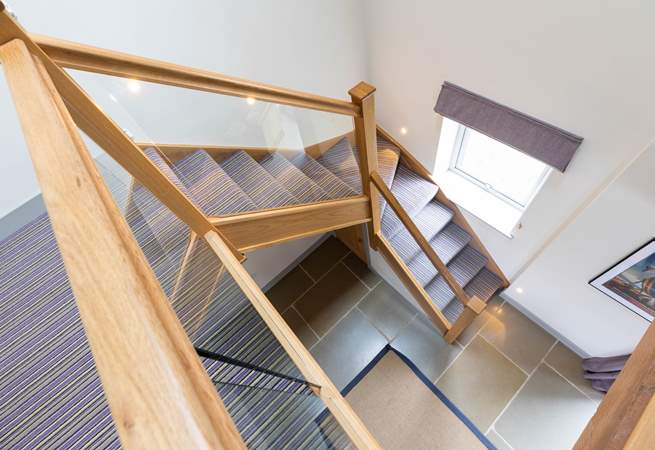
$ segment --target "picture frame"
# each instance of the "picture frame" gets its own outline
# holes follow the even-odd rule
[[[589,281],[590,285],[651,323],[655,315],[655,238],[642,246]]]

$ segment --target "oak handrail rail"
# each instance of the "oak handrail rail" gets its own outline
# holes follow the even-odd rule
[[[31,54],[24,40],[13,39],[0,44],[0,56],[52,225],[98,372],[120,440],[125,448],[156,448],[245,449],[245,445],[146,259],[101,178],[72,118],[41,60]],[[4,10],[0,16],[9,19]]]
[[[406,265],[384,236],[381,233],[376,236],[378,252],[382,255],[408,291],[413,295],[421,309],[425,312],[428,317],[440,331],[445,336],[453,326],[445,316],[442,311],[437,308],[426,291]]]
[[[375,172],[371,174],[371,180],[412,236],[421,249],[426,255],[440,274],[445,280],[459,301],[468,306],[470,299],[462,287],[455,279],[445,264],[437,254],[412,220],[378,173]]]
[[[354,196],[317,202],[221,216],[209,217],[210,222],[220,229],[222,234],[234,244],[239,251],[245,252],[281,243],[286,241],[328,232],[371,221],[369,203],[369,198],[364,195]]]
[[[247,271],[225,244],[222,238],[214,231],[210,231],[203,236],[209,246],[222,262],[229,273],[291,358],[307,381],[321,388],[313,390],[322,400],[353,443],[361,450],[378,449],[382,448],[310,353],[291,329]]]
[[[361,116],[361,107],[350,102],[274,86],[225,75],[207,70],[189,67],[162,61],[96,47],[32,33],[31,38],[54,62],[63,67],[102,74],[136,79],[144,81],[239,97],[251,97],[264,101],[352,116]]]

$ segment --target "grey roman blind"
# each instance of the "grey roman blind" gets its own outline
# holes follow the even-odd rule
[[[448,82],[444,82],[435,107],[435,112],[504,143],[537,159],[559,170],[564,172],[583,139],[578,136],[486,98]]]

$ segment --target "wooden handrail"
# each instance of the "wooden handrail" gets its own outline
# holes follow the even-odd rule
[[[25,43],[18,38],[0,45],[0,56],[42,191],[51,222],[119,438],[125,448],[154,448],[245,449],[244,443],[193,348],[146,259],[101,178],[68,111],[41,61],[31,55]],[[7,30],[2,23],[0,36]],[[0,12],[1,17],[8,19],[5,12]]]
[[[377,172],[371,173],[371,181],[380,192],[384,198],[394,211],[421,249],[426,255],[439,273],[445,280],[457,299],[467,306],[470,300],[468,295],[464,291],[462,287],[455,279],[446,265],[437,254],[412,220],[402,206]]]
[[[60,66],[80,70],[108,75],[137,79],[150,82],[239,97],[251,97],[264,101],[317,110],[353,116],[361,115],[360,107],[350,102],[330,98],[232,77],[206,70],[198,69],[114,51],[40,35],[32,35],[32,39]]]
[[[171,182],[117,124],[113,122],[77,84],[65,71],[55,64],[13,19],[4,12],[0,14],[0,44],[16,38],[22,40],[30,52],[42,62],[60,95],[63,99],[75,123],[83,131],[154,195],[197,234],[201,236],[214,228],[205,215]],[[233,252],[238,253],[235,247],[228,242]]]
[[[369,245],[375,250],[377,245],[376,236],[380,233],[381,225],[381,214],[379,194],[371,188],[370,175],[378,170],[378,162],[376,128],[374,87],[364,82],[360,82],[349,91],[353,102],[361,107],[362,115],[355,118],[355,137],[359,151],[359,167],[362,183],[363,193],[370,198],[371,222],[368,228],[369,232]]]
[[[396,252],[391,245],[381,233],[376,236],[378,252],[380,252],[394,272],[416,300],[418,304],[427,316],[444,335],[450,330],[452,325],[442,312],[437,308],[423,287],[404,263],[402,259]]]
[[[628,439],[624,448],[626,450],[637,450],[650,449],[655,447],[655,397],[651,397],[649,402]]]
[[[235,281],[303,375],[306,380],[321,387],[316,393],[322,400],[353,443],[360,449],[381,449],[381,447],[349,405],[310,353],[300,341],[246,270],[229,250],[222,239],[217,233],[210,231],[204,237]]]
[[[302,205],[290,206],[218,217],[210,217],[210,221],[242,252],[249,251],[304,237],[320,234],[359,224],[371,222],[368,196],[361,195],[357,196]]]

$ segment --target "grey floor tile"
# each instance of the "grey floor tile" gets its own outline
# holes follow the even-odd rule
[[[494,345],[526,372],[530,373],[535,369],[555,342],[555,338],[512,306],[506,303],[491,314],[490,318],[480,332],[482,336]]]
[[[498,450],[513,450],[501,437],[494,429],[490,429],[486,436],[496,448]]]
[[[375,327],[383,333],[389,341],[393,340],[401,329],[407,325],[417,314],[417,311],[392,287],[387,283],[382,281],[361,301],[358,307]]]
[[[437,382],[437,387],[477,425],[482,430],[486,430],[493,422],[520,387],[527,377],[523,372],[497,350],[483,339],[479,337],[474,338],[462,353]]]
[[[357,256],[352,252],[344,258],[343,262],[370,290],[379,283],[381,279],[378,274],[370,270],[368,266]]]
[[[299,338],[306,348],[311,348],[318,340],[318,338],[308,325],[294,308],[289,308],[282,316],[292,330]]]
[[[304,271],[299,267],[295,267],[277,283],[266,292],[268,298],[278,311],[283,311],[302,295],[314,283]]]
[[[322,276],[328,271],[349,252],[348,248],[339,240],[331,236],[301,262],[300,264],[315,281]]]
[[[339,390],[343,389],[355,376],[361,372],[384,347],[387,343],[386,339],[371,325],[359,310],[354,309],[317,344],[312,348],[311,352]]]
[[[294,306],[311,327],[320,336],[324,336],[328,331],[334,325],[369,292],[362,282],[355,277],[343,264],[339,263],[315,285],[300,298]]]
[[[564,379],[547,366],[542,364],[521,390],[495,425],[496,430],[514,449],[545,450],[571,449],[588,421],[595,411],[597,405],[574,388]]]
[[[499,296],[495,296],[489,301],[488,305],[482,313],[476,317],[470,325],[461,333],[457,339],[465,347],[477,334],[480,330],[487,322],[492,315],[496,313],[504,301]]]
[[[392,342],[392,346],[412,361],[423,373],[427,377],[431,380],[436,380],[453,360],[458,356],[462,349],[458,344],[449,345],[430,323],[423,313],[419,313],[410,324],[406,326]]]
[[[582,359],[559,341],[546,357],[546,362],[551,366],[565,378],[569,381],[574,384],[588,396],[594,400],[599,401],[603,399],[603,394],[591,388],[591,382],[583,377]]]

